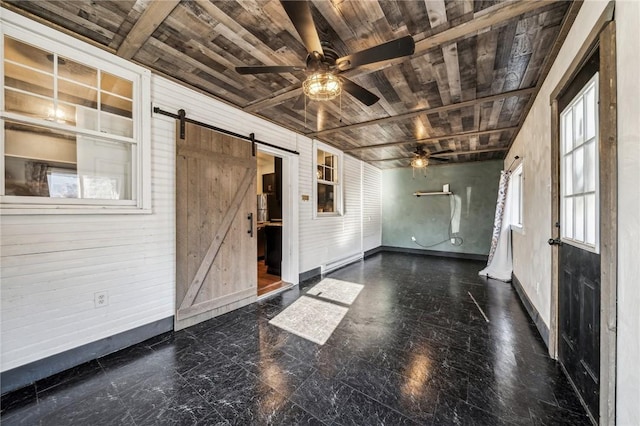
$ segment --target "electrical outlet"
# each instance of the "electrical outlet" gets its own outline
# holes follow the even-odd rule
[[[108,292],[106,291],[102,291],[94,293],[94,302],[95,308],[97,308],[104,307],[108,305]]]
[[[415,242],[416,240],[415,236],[411,236],[411,240]]]

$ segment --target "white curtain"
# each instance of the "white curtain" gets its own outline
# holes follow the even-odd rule
[[[513,201],[509,187],[509,182],[511,173],[503,171],[501,174],[496,210],[494,221],[494,227],[491,245],[487,267],[479,272],[480,275],[508,282],[511,281],[512,269],[512,256],[510,222],[511,210]]]

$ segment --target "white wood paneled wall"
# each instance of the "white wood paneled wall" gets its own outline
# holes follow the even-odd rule
[[[175,121],[155,114],[152,119],[152,214],[128,215],[49,215],[3,216],[0,223],[1,297],[1,370],[5,371],[169,316],[174,315],[175,266]],[[344,156],[345,214],[339,217],[312,219],[313,200],[303,201],[298,195],[299,237],[298,252],[292,256],[299,259],[299,272],[304,272],[344,258],[361,255],[363,251],[363,228],[367,239],[366,249],[379,245],[381,234],[379,207],[380,171],[349,156]],[[312,140],[239,110],[161,77],[152,76],[152,104],[172,112],[185,108],[187,116],[242,134],[255,133],[258,139],[300,152],[298,182],[299,194],[312,195]],[[108,291],[108,307],[94,308],[94,292]],[[363,225],[363,204],[367,220]],[[85,48],[83,43],[78,42],[78,48]]]
[[[363,230],[363,251],[367,251],[379,247],[382,243],[381,238],[382,216],[382,190],[382,174],[381,170],[367,163],[362,163],[362,193],[363,201],[362,208]]]
[[[174,257],[174,128],[161,120],[152,120],[152,214],[114,215],[45,215],[3,216],[0,225],[2,335],[1,367],[3,371],[173,315],[175,266]],[[94,292],[108,291],[108,307],[94,308]]]
[[[312,162],[314,157],[312,140],[300,136],[299,150],[300,155],[299,190],[300,196],[309,195],[309,201],[300,200],[299,220],[300,224],[300,272],[305,272],[321,266],[324,270],[326,265],[363,254],[362,242],[361,173],[361,161],[347,155],[343,156],[343,177],[344,211],[342,216],[328,216],[314,218],[313,214],[315,206],[312,198],[313,188]],[[381,237],[381,226],[377,231]]]

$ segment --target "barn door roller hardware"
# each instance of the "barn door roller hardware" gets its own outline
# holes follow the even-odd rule
[[[285,148],[266,142],[256,139],[254,133],[249,136],[242,135],[234,132],[192,119],[186,117],[186,113],[184,109],[180,109],[177,114],[162,110],[158,107],[154,107],[153,110],[154,113],[170,117],[175,119],[180,120],[180,138],[184,140],[185,134],[185,123],[190,123],[227,135],[251,142],[253,146],[252,148],[252,152],[255,156],[255,143],[259,144],[277,149],[297,155],[299,155],[298,151]]]

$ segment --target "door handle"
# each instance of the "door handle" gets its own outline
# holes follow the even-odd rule
[[[548,244],[551,245],[556,245],[561,246],[563,244],[559,237],[555,239],[551,238],[548,240]]]
[[[253,217],[253,213],[249,213],[247,217],[247,218],[249,221],[249,230],[246,232],[251,235],[249,236],[253,238],[254,234]]]

